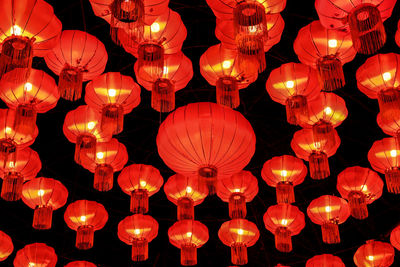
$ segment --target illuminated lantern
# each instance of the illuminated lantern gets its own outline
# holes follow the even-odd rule
[[[350,30],[354,48],[360,53],[365,54],[373,54],[383,46],[386,40],[386,35],[383,23],[387,18],[391,16],[392,11],[396,2],[395,0],[370,0],[366,2],[362,1],[355,2],[351,0],[315,0],[315,7],[322,25],[326,28],[344,31]]]
[[[231,219],[245,218],[247,213],[246,202],[251,202],[258,193],[258,182],[256,177],[249,171],[240,171],[240,172],[229,177],[224,178],[218,180],[217,190],[217,194],[220,199],[225,202],[229,202],[229,215]]]
[[[396,226],[392,231],[390,235],[390,241],[391,245],[395,247],[398,250],[400,250],[400,226]]]
[[[302,160],[290,155],[284,155],[282,156],[274,157],[264,163],[261,173],[261,175],[264,180],[269,186],[276,187],[276,196],[278,204],[285,203],[289,204],[295,202],[294,186],[301,184],[304,180],[307,174],[307,169]]]
[[[371,266],[378,267],[388,267],[392,265],[394,261],[395,251],[392,245],[389,244],[389,243],[372,240],[368,240],[365,244],[358,248],[353,258],[354,262],[357,267]]]
[[[341,88],[345,85],[345,80],[342,65],[353,60],[357,53],[354,49],[350,34],[340,31],[324,28],[319,21],[314,21],[301,29],[300,29],[294,43],[294,50],[301,62],[318,70],[319,77],[321,85],[325,91],[332,91],[336,89]]]
[[[147,213],[149,208],[148,198],[159,191],[164,181],[158,169],[150,165],[140,164],[134,164],[126,167],[122,170],[118,178],[118,183],[123,192],[131,196],[130,209],[131,213]]]
[[[266,84],[266,89],[272,100],[286,106],[287,121],[291,124],[297,125],[302,121],[308,120],[308,110],[307,101],[316,98],[320,92],[320,87],[318,81],[316,72],[311,68],[305,65],[297,63],[287,63],[280,66],[279,68],[272,70]]]
[[[103,191],[109,191],[113,186],[113,176],[114,172],[120,171],[128,161],[128,154],[125,146],[116,139],[111,139],[109,142],[99,143],[96,144],[96,154],[88,154],[82,157],[81,165],[88,170],[94,174],[94,183],[93,185],[96,190]]]
[[[207,195],[208,193],[206,186],[199,185],[197,176],[184,176],[179,174],[175,174],[168,179],[164,186],[164,191],[168,199],[176,205],[177,205],[177,216],[178,220],[194,220],[194,206],[201,204]]]
[[[275,235],[275,245],[277,250],[281,252],[288,252],[292,251],[292,242],[291,237],[300,233],[305,226],[305,218],[303,213],[295,206],[287,204],[277,204],[279,205],[270,206],[267,211],[264,215],[263,218],[266,229]]]
[[[20,150],[16,153],[15,161],[9,161],[4,168],[0,167],[0,176],[3,180],[3,183],[1,191],[1,196],[4,200],[11,201],[15,201],[21,199],[22,189],[23,183],[36,177],[42,166],[39,156],[36,152],[31,149],[32,148],[27,147],[27,148]]]
[[[335,196],[325,195],[311,201],[307,209],[307,213],[311,221],[316,224],[321,225],[323,242],[329,244],[335,244],[340,243],[340,237],[338,225],[344,223],[350,215],[350,208],[346,200]]]
[[[398,142],[400,141],[400,116],[392,117],[391,119],[389,118],[385,119],[385,121],[382,120],[382,118],[381,113],[378,113],[377,118],[377,123],[378,125],[384,133],[393,137],[395,137]]]
[[[84,261],[73,261],[75,262],[71,262],[64,266],[65,267],[96,267],[96,265],[90,262]]]
[[[345,267],[345,265],[340,258],[331,254],[323,254],[321,255],[317,255],[313,257],[306,262],[306,267]]]
[[[32,57],[37,56],[42,57],[56,45],[57,39],[61,32],[62,24],[54,14],[53,7],[48,3],[42,0],[22,0],[18,1],[12,0],[3,0],[0,4],[0,17],[3,18],[0,22],[0,41],[1,45],[0,64],[0,78],[5,73],[17,68],[20,70],[15,72],[11,78],[16,82],[23,82],[29,75],[32,63]]]
[[[76,246],[78,249],[85,250],[89,249],[93,247],[94,236],[94,232],[103,228],[106,223],[108,219],[108,214],[106,210],[103,205],[94,201],[82,200],[78,200],[68,205],[68,206],[64,214],[64,219],[68,227],[73,230],[77,231],[76,240]]]
[[[377,173],[367,168],[366,168],[356,166],[347,168],[338,175],[337,180],[337,189],[343,198],[347,199],[349,203],[351,215],[355,218],[360,219],[364,219],[368,217],[368,213],[367,204],[371,203],[377,199],[382,195],[383,186],[383,182]]]
[[[197,264],[197,248],[201,247],[208,241],[209,237],[208,229],[205,225],[198,221],[192,220],[184,220],[174,223],[168,230],[168,234],[170,243],[176,247],[181,249],[181,265],[186,266],[192,266]]]
[[[238,54],[236,49],[230,49],[221,44],[210,46],[200,58],[200,72],[210,85],[216,86],[217,103],[220,104],[235,108],[240,105],[239,90],[245,88],[258,79],[258,73],[252,73],[240,70],[238,59]]]
[[[395,36],[395,40],[398,46],[400,47],[400,21],[399,19],[398,26]]]
[[[57,256],[53,248],[43,243],[33,243],[27,245],[23,248],[17,251],[13,264],[14,267],[55,267],[57,262]]]
[[[148,259],[148,243],[152,241],[157,235],[159,226],[155,219],[148,215],[138,214],[134,214],[123,219],[118,225],[118,236],[120,240],[127,244],[132,246],[132,261],[144,261]]]
[[[201,182],[207,183],[210,195],[215,193],[215,189],[217,177],[230,176],[240,171],[247,165],[254,153],[255,149],[255,134],[249,122],[238,112],[231,109],[214,103],[203,102],[186,105],[177,109],[166,118],[160,126],[156,140],[159,154],[167,166],[176,172],[187,176],[198,175]]]
[[[151,105],[154,110],[161,112],[169,112],[175,109],[175,92],[186,87],[186,86],[193,76],[193,72],[192,63],[189,58],[185,56],[182,52],[164,56],[163,71],[160,73],[156,73],[156,76],[152,76],[153,74],[150,69],[142,68],[140,74],[138,70],[138,61],[135,63],[134,68],[137,80],[145,89],[151,91]]]
[[[291,146],[297,157],[298,157],[304,160],[309,161],[309,165],[310,177],[314,179],[324,179],[330,175],[330,171],[328,158],[334,155],[340,145],[340,139],[335,129],[333,129],[335,138],[334,144],[330,144],[330,141],[324,140],[321,142],[316,141],[312,129],[303,129],[296,132],[295,133],[291,142]]]
[[[0,231],[0,261],[3,261],[7,259],[8,257],[12,252],[14,248],[11,238],[6,234],[4,232]]]
[[[104,71],[108,58],[107,52],[104,45],[94,36],[82,31],[76,30],[64,30],[59,39],[59,43],[44,58],[49,69],[59,76],[58,88],[61,97],[67,100],[75,101],[81,98],[82,88],[82,82],[90,80],[100,75]]]
[[[64,122],[63,126],[63,130],[64,134],[69,141],[76,144],[75,149],[75,153],[74,158],[76,163],[80,164],[81,162],[82,155],[90,154],[94,155],[96,152],[96,142],[105,142],[109,141],[112,137],[112,132],[106,131],[101,131],[101,115],[97,112],[86,105],[83,105],[67,113]]]
[[[218,236],[222,243],[226,245],[231,247],[231,260],[233,264],[238,265],[243,265],[248,263],[247,248],[253,246],[257,241],[260,235],[258,228],[255,224],[245,219],[233,219],[222,224],[218,232]]]

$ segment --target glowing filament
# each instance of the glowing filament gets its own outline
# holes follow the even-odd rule
[[[151,24],[151,31],[156,33],[160,31],[160,26],[157,22],[153,22],[155,23]]]
[[[142,187],[146,187],[147,183],[146,181],[142,180],[140,182],[140,186]]]
[[[6,127],[5,130],[6,134],[10,134],[12,132],[12,128],[8,127]]]
[[[163,74],[168,74],[168,68],[169,67],[165,66],[163,68]]]
[[[327,115],[331,115],[332,113],[332,109],[330,107],[326,107],[324,110],[324,113]]]
[[[330,39],[328,42],[328,46],[331,48],[336,48],[338,44],[337,40],[335,39]]]
[[[9,164],[9,168],[14,168],[15,167],[15,163],[12,161],[10,161]]]
[[[96,123],[92,121],[88,123],[87,122],[87,127],[90,131],[91,130],[95,127]]]
[[[391,158],[392,157],[396,157],[397,155],[397,150],[391,150],[390,153]]]
[[[134,234],[136,235],[140,235],[141,231],[140,229],[134,229]]]
[[[26,92],[30,92],[32,89],[32,84],[28,82],[29,83],[25,83],[24,88],[24,89]]]
[[[22,29],[17,25],[15,25],[11,27],[10,31],[12,35],[15,35],[20,36],[22,33]]]
[[[241,190],[237,188],[233,190],[235,193],[239,193]]]
[[[225,60],[224,62],[223,60],[222,67],[225,69],[227,69],[231,67],[232,65],[231,61],[227,60]]]
[[[368,256],[368,260],[371,261],[375,260],[374,259],[374,257],[375,256],[372,255]]]
[[[96,153],[97,160],[98,159],[103,159],[104,157],[104,153],[103,152],[100,152]]]
[[[382,74],[382,77],[384,81],[389,81],[392,77],[390,72],[386,72]]]
[[[287,171],[285,170],[281,170],[281,175],[282,177],[286,177],[287,175]]]
[[[187,232],[186,235],[188,238],[192,237],[192,232]]]
[[[38,196],[44,196],[45,192],[43,189],[39,189],[41,190],[38,190]]]
[[[294,87],[294,81],[293,81],[289,80],[291,81],[286,81],[286,83],[285,83],[287,88],[291,88],[290,89]]]
[[[116,95],[116,90],[114,89],[109,89],[108,91],[108,95],[111,97],[115,97]]]
[[[237,233],[239,234],[237,235],[243,235],[244,234],[244,230],[242,229],[238,229]]]
[[[325,212],[330,213],[332,209],[330,206],[325,206]]]
[[[282,219],[281,221],[281,225],[286,226],[288,223],[287,219]]]
[[[80,215],[80,221],[85,222],[86,220],[86,216],[82,215],[81,217]]]
[[[188,193],[192,193],[193,189],[192,191],[192,188],[189,186],[186,187],[186,192]]]

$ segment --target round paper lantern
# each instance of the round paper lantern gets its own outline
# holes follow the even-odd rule
[[[387,267],[392,265],[394,261],[395,251],[392,245],[389,244],[389,243],[372,240],[368,240],[365,244],[358,248],[353,258],[355,264],[359,267],[369,266],[380,267]]]
[[[123,219],[118,225],[118,236],[120,240],[127,244],[132,246],[132,261],[144,261],[148,259],[148,243],[152,241],[157,235],[159,226],[155,219],[148,215],[138,214],[134,214]]]
[[[201,247],[208,241],[209,237],[208,229],[205,225],[198,221],[192,220],[182,220],[173,224],[168,230],[168,234],[170,243],[181,250],[181,265],[186,266],[192,266],[197,264],[197,248]]]
[[[340,31],[324,28],[319,21],[314,21],[301,29],[300,29],[293,45],[294,46],[294,50],[301,62],[318,70],[318,76],[320,80],[321,86],[325,91],[332,91],[336,89],[341,88],[345,85],[345,79],[342,67],[344,64],[353,60],[357,53],[354,49],[350,34]]]
[[[257,241],[260,235],[257,226],[253,223],[245,219],[233,219],[222,224],[218,232],[218,236],[222,243],[226,245],[231,247],[231,260],[233,264],[238,265],[243,265],[248,263],[247,248],[253,246]]]
[[[206,102],[193,103],[179,108],[169,115],[160,126],[156,140],[159,154],[167,166],[176,172],[185,175],[198,175],[201,181],[208,184],[210,194],[215,193],[215,184],[218,177],[230,176],[240,171],[247,165],[255,151],[255,134],[249,122],[238,112],[226,107],[217,104]]]
[[[303,213],[296,207],[289,204],[277,204],[279,205],[270,206],[267,211],[264,215],[263,218],[266,229],[275,235],[275,246],[278,251],[283,252],[288,252],[292,251],[292,244],[291,237],[300,233],[305,226],[305,218]]]
[[[388,118],[383,121],[382,118],[381,113],[378,113],[377,118],[377,123],[378,125],[384,133],[391,136],[396,138],[398,142],[400,139],[400,116],[396,118],[397,117]]]
[[[345,267],[345,265],[340,258],[331,254],[323,254],[321,255],[317,255],[313,257],[306,262],[306,267]]]
[[[186,176],[178,174],[175,174],[168,179],[164,186],[164,191],[168,199],[176,205],[177,205],[177,220],[194,220],[194,206],[201,204],[207,195],[208,193],[206,186],[199,184],[197,176]]]
[[[90,262],[84,261],[73,261],[75,262],[71,262],[64,266],[65,267],[96,267],[96,265]]]
[[[337,189],[343,198],[347,199],[349,203],[351,215],[355,218],[360,219],[364,219],[368,217],[368,213],[367,204],[371,203],[377,199],[382,195],[383,186],[383,182],[377,173],[367,168],[366,168],[356,166],[347,168],[340,173],[337,178]]]
[[[400,47],[400,21],[399,19],[398,26],[395,36],[395,40],[398,46]]]
[[[92,108],[100,112],[101,112],[101,127],[102,131],[108,131],[117,134],[123,131],[123,126],[124,114],[131,113],[132,109],[138,106],[140,102],[140,88],[131,77],[122,75],[118,72],[109,72],[95,78],[87,84],[85,91],[85,102]]]
[[[150,165],[140,164],[134,164],[124,168],[121,172],[118,178],[118,183],[123,192],[131,196],[130,209],[131,213],[147,213],[149,208],[148,198],[159,191],[163,183],[163,179],[158,169]]]
[[[307,209],[307,214],[313,223],[321,225],[323,242],[329,244],[335,244],[340,243],[340,238],[338,225],[344,223],[350,215],[350,208],[346,200],[335,196],[325,195],[311,201]]]
[[[33,266],[42,267],[55,267],[57,262],[57,256],[53,248],[43,243],[33,243],[26,245],[23,249],[18,250],[13,263],[14,267],[29,267]]]
[[[390,237],[390,241],[391,245],[395,247],[398,250],[400,250],[400,226],[396,226],[392,231]]]
[[[94,232],[103,228],[106,223],[108,219],[108,214],[106,210],[103,205],[94,201],[82,200],[78,200],[68,205],[68,206],[64,214],[64,219],[68,227],[73,230],[77,231],[76,240],[76,247],[81,250],[85,250],[89,249],[93,247]]]
[[[7,259],[8,257],[12,252],[14,248],[11,238],[5,233],[1,231],[0,232],[0,261],[3,261]]]
[[[256,177],[249,171],[240,171],[239,173],[235,174],[230,177],[223,178],[218,180],[217,189],[217,194],[220,199],[225,202],[229,202],[229,215],[231,219],[245,218],[247,213],[246,206],[246,202],[251,202],[258,193],[258,182]]]
[[[304,164],[302,160],[290,155],[284,155],[282,156],[274,157],[264,163],[261,173],[261,175],[264,180],[269,186],[276,187],[276,196],[278,204],[285,203],[289,204],[295,202],[294,186],[301,184],[304,180],[307,174],[307,168]]]
[[[94,36],[82,31],[76,30],[64,30],[60,36],[58,44],[44,58],[49,69],[59,76],[58,89],[62,98],[73,101],[80,99],[82,91],[82,82],[90,80],[100,75],[104,71],[108,58],[107,52],[104,45]]]

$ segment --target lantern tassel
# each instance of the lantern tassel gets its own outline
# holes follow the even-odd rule
[[[62,70],[59,75],[59,78],[58,89],[61,97],[67,100],[74,101],[75,101],[81,98],[82,90],[83,75],[82,71],[78,68],[70,66],[67,63]]]
[[[284,204],[289,204],[295,202],[294,187],[292,183],[290,182],[279,182],[276,187],[276,191],[277,203],[279,204],[286,203]]]
[[[327,178],[330,174],[329,164],[327,155],[323,152],[321,151],[318,151],[311,153],[309,157],[309,161],[310,177],[317,180]]]
[[[183,197],[177,200],[177,219],[180,220],[194,220],[194,201],[191,199],[187,197]]]
[[[275,232],[275,245],[277,250],[281,252],[285,252],[286,253],[292,251],[292,246],[291,233],[289,229],[286,228],[288,227],[278,227]]]
[[[96,143],[97,141],[95,136],[87,134],[82,134],[77,137],[74,158],[76,163],[80,164],[81,162],[82,156],[91,155],[95,155],[96,153]]]
[[[36,126],[36,123],[37,113],[32,104],[20,104],[16,109],[14,124],[14,129],[16,129],[19,133],[27,135],[31,135],[34,131]]]
[[[388,192],[396,194],[400,194],[400,169],[396,168],[394,168],[386,170],[385,174],[385,178],[387,186]]]
[[[131,192],[131,202],[130,211],[134,214],[143,214],[148,212],[149,204],[149,200],[148,191],[145,189],[136,189]]]
[[[354,191],[349,194],[348,198],[350,207],[351,214],[354,218],[359,219],[364,219],[368,217],[368,212],[366,199],[365,195],[361,192]]]
[[[199,185],[202,186],[207,186],[209,194],[209,195],[213,195],[216,193],[217,179],[217,171],[216,167],[212,166],[205,166],[200,168],[198,172],[199,180]]]
[[[247,249],[246,245],[245,245],[241,243],[233,243],[235,244],[231,245],[231,260],[233,264],[240,265],[244,265],[248,263]]]
[[[53,210],[52,207],[48,206],[37,206],[34,211],[34,214],[32,227],[35,229],[45,230],[46,229],[50,229],[52,224],[52,214]]]
[[[113,173],[114,171],[112,166],[108,164],[98,164],[95,170],[94,179],[94,185],[93,185],[95,189],[102,192],[111,190],[113,186]]]
[[[383,123],[391,122],[395,119],[396,119],[400,118],[400,90],[394,88],[392,89],[381,90],[378,94],[378,101],[382,122],[385,122]]]
[[[232,193],[229,199],[229,215],[231,219],[234,219],[245,218],[247,213],[245,196],[242,193],[238,192],[234,192],[236,193]]]
[[[197,264],[197,249],[196,245],[192,244],[186,244],[181,247],[181,265],[186,266],[192,266]]]
[[[158,78],[153,84],[151,96],[151,105],[153,109],[159,112],[169,112],[175,109],[175,86],[173,81],[168,79],[160,78]]]
[[[123,128],[124,116],[124,110],[122,106],[121,105],[113,104],[109,104],[102,108],[101,126],[101,130],[104,132],[110,133],[113,135],[115,135],[121,132],[122,132]]]
[[[324,91],[330,92],[343,87],[345,85],[345,81],[342,64],[340,60],[334,55],[328,55],[318,59],[317,64],[317,68],[319,75],[320,84]]]
[[[335,244],[340,243],[340,238],[338,224],[334,222],[327,222],[321,225],[322,231],[322,238],[324,243],[331,244]]]
[[[295,95],[290,97],[286,100],[286,108],[287,122],[293,125],[298,125],[302,122],[308,120],[309,116],[307,103],[307,99],[305,96],[299,95]]]
[[[21,197],[22,192],[22,188],[24,180],[22,176],[21,175],[17,173],[11,172],[12,173],[7,173],[3,179],[3,182],[1,192],[1,196],[4,200],[9,201],[16,201],[20,199]]]
[[[148,259],[148,243],[146,239],[136,239],[132,241],[132,261],[136,261],[134,262],[140,261],[144,261]]]
[[[222,77],[217,80],[216,85],[216,95],[217,103],[221,105],[227,106],[231,108],[237,108],[240,104],[240,99],[238,85],[236,78],[228,76],[224,77]]]
[[[77,230],[76,243],[76,247],[81,250],[85,250],[89,249],[93,247],[94,235],[94,230],[93,226],[89,225],[81,225],[83,226],[79,226]]]

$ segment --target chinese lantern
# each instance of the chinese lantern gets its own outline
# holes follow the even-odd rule
[[[337,182],[337,189],[343,198],[347,199],[349,203],[351,215],[355,218],[360,219],[364,219],[368,217],[368,213],[367,204],[371,203],[377,199],[382,195],[383,186],[383,182],[377,173],[367,168],[366,168],[356,166],[347,168],[338,175]]]
[[[154,110],[161,112],[169,112],[175,109],[175,92],[186,87],[186,86],[193,76],[193,72],[192,63],[189,58],[185,56],[181,51],[174,54],[166,55],[165,54],[162,73],[158,72],[155,76],[149,68],[142,68],[140,74],[138,68],[139,68],[138,61],[135,63],[134,68],[137,80],[145,89],[151,91],[151,105]]]
[[[226,245],[231,247],[231,260],[233,264],[238,265],[244,265],[248,263],[247,248],[253,246],[257,241],[260,235],[257,226],[253,223],[245,219],[233,219],[222,224],[218,232],[218,236],[222,243]]]
[[[157,235],[159,226],[155,219],[148,215],[138,214],[134,214],[123,219],[118,225],[118,236],[120,240],[127,244],[132,246],[132,261],[144,261],[148,259],[148,243],[152,241]]]
[[[148,198],[159,191],[163,183],[163,179],[158,169],[150,165],[140,164],[134,164],[126,167],[122,170],[118,178],[118,183],[123,192],[131,196],[130,209],[131,213],[147,213],[149,208]]]
[[[292,251],[292,242],[291,237],[300,233],[305,226],[305,218],[303,213],[295,206],[288,204],[277,204],[279,205],[270,206],[267,211],[264,215],[263,218],[266,229],[275,235],[275,245],[277,250],[281,252],[288,252]]]
[[[101,191],[108,191],[112,189],[113,185],[113,176],[114,172],[120,171],[128,161],[128,154],[126,148],[123,144],[118,142],[118,140],[113,138],[109,142],[97,143],[96,146],[96,154],[87,154],[82,157],[81,165],[88,170],[94,174],[94,181],[93,186],[96,190]]]
[[[396,226],[392,231],[390,235],[390,241],[391,245],[395,247],[398,250],[400,250],[400,226]]]
[[[220,199],[225,202],[229,202],[229,215],[231,219],[245,218],[247,213],[246,202],[252,201],[258,192],[258,182],[256,177],[249,171],[241,171],[229,177],[224,178],[218,180],[217,190],[217,194]]]
[[[210,194],[215,193],[215,188],[217,177],[231,176],[244,168],[250,160],[255,151],[255,134],[249,122],[238,112],[231,109],[214,103],[204,102],[199,103],[194,103],[178,108],[167,117],[160,126],[157,137],[157,141],[158,153],[168,167],[178,173],[185,175],[198,175],[201,182],[206,183]]]
[[[345,267],[345,265],[340,258],[331,254],[323,254],[321,255],[317,255],[309,259],[306,263],[306,267]]]
[[[23,248],[17,251],[15,258],[13,263],[14,267],[32,267],[30,266],[39,267],[55,267],[57,262],[57,256],[53,248],[43,243],[33,243],[27,245]]]
[[[294,50],[301,62],[318,70],[318,76],[320,80],[321,86],[325,91],[332,91],[345,86],[345,80],[342,65],[353,60],[357,53],[354,49],[350,34],[340,31],[324,28],[319,21],[314,21],[301,29],[300,29],[293,45],[294,46]]]
[[[367,54],[373,54],[383,46],[386,40],[386,35],[383,23],[390,16],[397,0],[370,0],[366,2],[362,1],[355,2],[351,0],[315,0],[315,7],[322,25],[326,28],[344,31],[350,30],[354,48],[356,49],[358,53]]]
[[[96,267],[96,265],[90,262],[84,261],[73,261],[75,262],[71,262],[64,266],[67,267]]]
[[[378,125],[384,133],[393,137],[395,137],[398,143],[400,140],[400,117],[392,117],[391,119],[383,121],[382,118],[381,113],[378,113],[377,118],[377,123]]]
[[[186,176],[178,174],[175,174],[168,179],[164,186],[164,191],[168,199],[176,205],[177,205],[177,220],[194,220],[194,206],[201,204],[207,195],[208,193],[206,186],[199,184],[197,176]]]
[[[389,243],[372,240],[368,240],[365,244],[358,248],[353,258],[354,262],[357,267],[371,266],[378,267],[388,267],[392,265],[394,261],[395,251],[392,245],[389,244]]]
[[[335,196],[325,195],[311,201],[307,209],[307,213],[310,219],[313,223],[321,225],[323,242],[329,244],[335,244],[340,243],[340,238],[338,225],[344,223],[350,215],[350,208],[346,200]]]
[[[15,201],[21,199],[22,189],[23,183],[36,177],[42,166],[39,156],[36,152],[31,149],[32,148],[27,147],[17,152],[15,160],[11,160],[7,163],[5,167],[0,167],[0,176],[3,180],[3,183],[1,191],[1,196],[4,200],[11,201]]]
[[[334,144],[330,144],[330,142],[326,140],[319,142],[315,139],[312,129],[303,129],[296,132],[295,133],[291,142],[291,146],[297,157],[298,157],[304,160],[309,161],[309,165],[310,177],[314,179],[324,179],[330,175],[330,170],[329,165],[328,158],[335,154],[337,150],[340,145],[340,139],[335,129],[333,129],[334,134],[335,138]]]
[[[398,26],[395,36],[395,40],[398,46],[400,47],[400,21],[399,19]]]
[[[82,88],[82,82],[90,80],[100,75],[104,71],[108,58],[107,52],[104,45],[94,36],[78,30],[64,30],[60,36],[59,42],[44,58],[49,69],[59,76],[58,88],[61,97],[67,100],[75,101],[81,98]]]
[[[287,63],[280,66],[279,68],[272,70],[266,84],[266,89],[272,100],[286,106],[287,121],[291,124],[297,125],[302,121],[308,120],[308,108],[307,101],[316,98],[320,92],[320,88],[316,73],[312,68],[303,64],[295,63]]]
[[[198,221],[192,220],[182,220],[173,224],[168,230],[168,234],[170,243],[181,250],[181,265],[186,266],[190,266],[197,265],[197,248],[201,247],[208,241],[209,237],[208,229],[205,225]]]
[[[77,231],[76,240],[76,247],[81,250],[85,250],[89,249],[93,247],[94,236],[94,232],[103,228],[106,223],[108,219],[108,214],[106,210],[103,205],[94,201],[84,200],[78,200],[68,205],[68,206],[64,214],[64,219],[68,227],[73,230]]]
[[[12,252],[14,248],[11,238],[5,233],[1,231],[0,232],[0,261],[3,261],[7,259],[8,257]]]
[[[264,180],[269,186],[276,187],[276,193],[277,203],[280,204],[284,203],[289,204],[295,202],[294,186],[301,184],[304,180],[307,174],[307,169],[302,160],[290,155],[284,155],[282,156],[274,157],[264,163],[261,173],[261,175]]]

